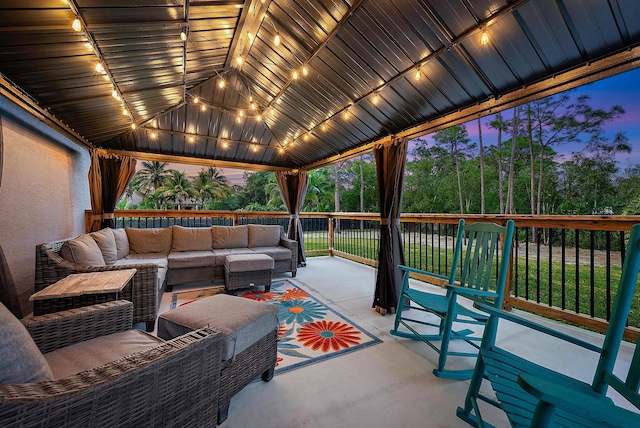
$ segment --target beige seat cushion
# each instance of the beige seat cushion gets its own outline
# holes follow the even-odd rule
[[[248,245],[250,248],[259,247],[275,247],[279,245],[281,232],[281,227],[277,225],[248,225]]]
[[[90,233],[90,236],[95,240],[99,247],[104,258],[104,262],[108,265],[113,265],[116,261],[118,259],[117,254],[117,249],[116,240],[112,228],[106,228],[96,232]]]
[[[213,226],[212,229],[213,249],[219,249],[246,248],[248,247],[248,229],[246,225],[241,226]]]
[[[115,264],[117,266],[125,266],[138,264],[151,263],[157,264],[160,267],[167,269],[168,267],[168,259],[167,254],[161,253],[147,253],[145,254],[130,254],[126,257],[122,259],[117,260]]]
[[[164,342],[163,341],[140,330],[134,329],[113,334],[78,343],[44,354],[45,358],[52,370],[54,379],[62,379],[75,374],[101,366],[137,352],[143,351]]]
[[[190,251],[204,251],[212,249],[212,232],[210,227],[185,227],[174,225],[172,228],[172,251],[177,251],[181,252]]]
[[[213,266],[215,261],[215,257],[212,251],[208,250],[209,251],[184,251],[180,252],[174,251],[168,255],[168,265],[169,269]]]
[[[101,250],[95,240],[89,234],[84,234],[72,239],[64,242],[60,250],[60,256],[74,263],[86,266],[106,266]]]
[[[125,228],[129,242],[130,252],[135,254],[158,253],[168,254],[170,252],[172,243],[172,228],[151,228],[147,229]]]
[[[225,262],[226,257],[230,255],[237,254],[254,254],[253,250],[248,248],[237,248],[233,249],[214,249],[212,252],[215,258],[214,266],[223,266]]]
[[[158,336],[166,340],[182,335],[194,330],[209,326],[222,332],[224,336],[221,348],[222,360],[229,360],[278,327],[278,310],[274,305],[245,298],[221,294],[201,299],[160,315],[158,322]]]
[[[237,255],[230,255],[225,258],[225,268],[230,272],[241,272],[265,270],[269,270],[274,268],[274,260],[266,254],[239,254]]]
[[[253,247],[252,249],[255,253],[268,255],[270,257],[275,260],[290,260],[292,255],[290,249],[283,247]]]

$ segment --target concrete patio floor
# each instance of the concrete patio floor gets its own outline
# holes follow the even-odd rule
[[[341,356],[276,375],[271,382],[254,381],[231,400],[228,419],[221,425],[226,428],[243,427],[279,428],[310,427],[463,427],[467,425],[455,415],[456,408],[463,404],[469,381],[440,379],[431,374],[437,360],[437,354],[423,343],[396,337],[389,334],[394,319],[392,315],[382,316],[371,308],[375,286],[375,269],[338,257],[309,257],[306,267],[299,269],[296,280],[301,286],[339,312],[381,339],[381,343]],[[596,355],[547,338],[509,323],[502,323],[498,333],[501,343],[532,360],[589,382],[597,361]],[[570,326],[562,325],[530,315],[539,321],[554,325],[586,340],[602,344],[602,335]],[[509,427],[506,416],[499,410],[487,405],[483,407],[483,417],[497,427]],[[625,343],[617,369],[624,373],[630,362],[634,347]],[[460,358],[451,361],[453,367],[473,367],[473,359]],[[161,311],[168,310],[171,293],[165,293]],[[274,274],[274,280],[290,278],[290,274]],[[490,393],[490,386],[485,382],[482,389]],[[415,281],[416,286],[429,288],[426,284]]]

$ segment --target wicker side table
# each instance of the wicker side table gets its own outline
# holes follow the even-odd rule
[[[256,286],[264,286],[266,291],[270,291],[272,273],[274,268],[274,261],[270,256],[263,254],[239,254],[226,256],[224,265],[225,273],[225,289],[228,291]]]

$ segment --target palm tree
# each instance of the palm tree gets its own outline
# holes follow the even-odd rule
[[[265,191],[268,196],[268,200],[267,205],[271,210],[282,210],[286,211],[286,208],[280,192],[279,186],[275,178],[275,174],[271,174],[265,187]]]
[[[160,187],[164,185],[165,180],[169,177],[174,170],[170,169],[166,169],[168,164],[169,163],[153,161],[154,162],[142,162],[143,168],[136,172],[135,177],[139,185],[139,190],[144,196],[155,193]]]
[[[161,197],[174,200],[177,205],[177,209],[181,209],[182,203],[187,199],[197,197],[196,191],[188,179],[184,172],[180,172],[176,170],[172,170],[171,174],[165,181],[165,185],[159,188],[158,187],[158,192]]]
[[[229,187],[229,181],[217,168],[213,167],[209,167],[202,170],[206,175],[210,181],[214,181],[223,187]]]
[[[208,200],[212,200],[216,198],[223,199],[227,196],[228,188],[220,184],[219,181],[211,180],[208,171],[202,170],[198,174],[193,180],[192,186],[196,196],[196,203],[197,201],[203,208]]]
[[[307,211],[330,211],[333,207],[333,189],[331,188],[332,182],[329,172],[325,169],[320,168],[309,172],[309,180],[306,198]]]

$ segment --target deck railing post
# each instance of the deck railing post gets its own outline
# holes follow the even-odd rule
[[[333,223],[335,219],[330,215],[329,214],[328,221],[328,237],[329,255],[333,257],[334,255],[333,251],[334,249],[334,225]]]

